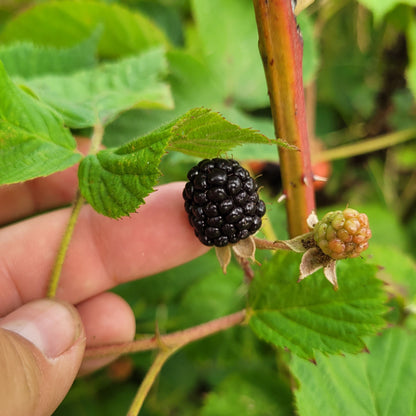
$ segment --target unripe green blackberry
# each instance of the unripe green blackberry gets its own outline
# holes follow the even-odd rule
[[[317,244],[324,253],[335,260],[355,257],[359,256],[362,252],[368,248],[368,241],[371,237],[371,232],[368,221],[367,215],[350,208],[346,208],[345,210],[329,212],[318,222],[314,228],[314,238]]]
[[[265,213],[265,203],[258,198],[257,185],[246,170],[236,160],[215,158],[203,160],[190,170],[187,176],[189,180],[186,184],[183,193],[185,208],[196,235],[204,245],[222,247],[230,243],[235,243],[252,235],[261,227],[262,222],[261,218]]]

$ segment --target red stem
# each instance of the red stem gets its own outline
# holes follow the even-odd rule
[[[292,237],[309,232],[306,220],[309,215],[315,208],[315,203],[313,187],[313,176],[311,167],[302,76],[302,65],[303,41],[298,31],[295,17],[292,8],[291,0],[253,0],[259,35],[259,47],[266,75],[276,136],[297,147],[299,151],[279,147],[279,151],[283,188],[286,197],[286,205],[289,233]]]
[[[149,350],[166,347],[171,348],[176,348],[205,337],[243,323],[246,316],[246,310],[240,311],[220,318],[180,331],[164,335],[158,335],[135,341],[126,343],[109,345],[105,346],[88,348],[85,352],[85,358],[96,358],[111,355]]]

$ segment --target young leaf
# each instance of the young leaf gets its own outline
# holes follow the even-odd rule
[[[250,129],[243,129],[227,121],[219,114],[204,108],[197,108],[190,111],[178,119],[171,131],[172,135],[169,146],[171,150],[179,151],[186,154],[207,158],[214,157],[223,154],[238,145],[245,143],[259,143],[276,144],[276,140],[271,140],[259,133]]]
[[[90,36],[81,42],[69,48],[59,48],[40,46],[27,41],[15,43],[10,45],[4,45],[0,47],[0,59],[3,63],[10,77],[20,77],[28,79],[47,74],[67,74],[79,70],[93,67],[96,63],[96,53],[101,30],[95,30]]]
[[[81,159],[81,155],[75,152],[76,143],[69,131],[64,127],[62,119],[52,112],[43,104],[21,90],[10,80],[1,62],[0,63],[0,89],[1,93],[0,108],[0,184],[8,184],[23,181],[50,174],[67,168],[75,164]]]
[[[295,392],[298,416],[325,416],[362,415],[371,416],[416,415],[416,382],[416,361],[413,356],[416,349],[416,336],[397,328],[386,330],[381,336],[371,338],[368,342],[369,354],[349,355],[342,357],[329,357],[319,354],[315,365],[294,356],[290,367],[300,383],[300,388]]]
[[[97,26],[103,25],[103,33],[99,45],[99,56],[107,58],[114,58],[139,52],[154,46],[167,44],[165,36],[151,21],[139,13],[130,10],[117,4],[109,4],[88,0],[76,2],[66,0],[46,2],[42,3],[28,9],[7,23],[0,35],[0,40],[6,44],[18,40],[28,40],[40,45],[67,47],[78,43],[90,35]]]
[[[88,127],[94,125],[98,118],[101,124],[106,124],[120,113],[130,108],[171,108],[173,104],[169,86],[161,81],[161,77],[167,72],[167,65],[163,49],[153,49],[136,56],[132,56],[113,63],[108,63],[101,66],[67,75],[50,75],[30,80],[25,84],[44,101],[62,115],[67,125],[73,128]]]
[[[83,159],[80,165],[78,173],[80,190],[84,197],[96,211],[112,218],[117,218],[134,212],[144,202],[144,198],[152,191],[160,173],[158,167],[161,157],[165,150],[169,136],[161,129],[127,144],[117,149],[102,150],[95,155],[90,155]]]
[[[382,282],[375,278],[376,267],[364,263],[362,259],[352,259],[338,263],[339,289],[336,293],[320,273],[297,284],[299,272],[299,255],[295,253],[284,253],[278,252],[269,263],[264,264],[259,275],[255,278],[250,287],[249,304],[252,310],[250,326],[259,337],[277,346],[287,348],[303,358],[313,359],[315,351],[334,354],[344,352],[357,353],[366,347],[361,337],[377,332],[385,325],[382,315],[386,310],[384,304],[385,296],[381,288]]]
[[[118,218],[133,212],[143,203],[143,198],[151,192],[159,175],[158,165],[161,157],[167,148],[200,157],[215,157],[237,145],[247,142],[256,143],[276,143],[276,140],[269,140],[264,136],[250,129],[242,129],[230,123],[217,113],[204,108],[195,108],[178,118],[147,135],[137,139],[117,149],[109,149],[87,157],[82,162],[79,170],[80,188],[83,195],[96,211],[113,218]]]

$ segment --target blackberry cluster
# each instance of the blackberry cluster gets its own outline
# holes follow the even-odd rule
[[[185,201],[185,209],[189,216],[189,220],[195,231],[196,235],[204,245],[222,247],[230,243],[235,243],[252,235],[261,227],[262,222],[261,218],[266,212],[264,201],[260,200],[257,191],[258,187],[247,171],[236,160],[216,158],[203,160],[191,169],[187,176],[189,180],[186,184],[183,193]]]
[[[316,225],[314,229],[314,239],[323,252],[335,260],[355,257],[359,256],[362,252],[368,248],[368,241],[371,237],[371,231],[369,227],[368,219],[367,215],[347,207],[344,211],[335,211],[327,213]]]

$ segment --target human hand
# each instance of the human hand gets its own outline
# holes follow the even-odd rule
[[[86,205],[82,209],[62,271],[56,300],[44,299],[52,267],[70,212],[69,208],[60,209],[7,226],[0,230],[0,414],[17,416],[24,415],[50,415],[63,399],[77,374],[90,372],[106,364],[116,357],[83,361],[84,348],[133,340],[135,330],[135,321],[133,313],[127,303],[116,295],[105,291],[121,283],[154,274],[188,261],[206,252],[207,248],[200,244],[188,222],[181,195],[183,183],[173,183],[160,187],[148,197],[137,213],[121,220],[113,220],[98,214]],[[37,206],[48,208],[70,200],[76,189],[76,169],[72,168],[66,171],[21,185],[0,188],[0,223],[35,211]],[[50,194],[50,183],[56,192]]]

